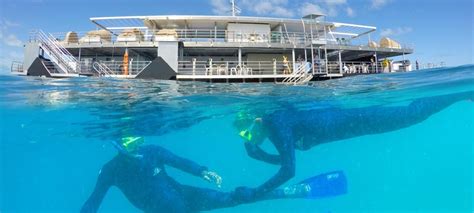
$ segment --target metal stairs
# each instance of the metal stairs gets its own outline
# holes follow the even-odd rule
[[[311,72],[311,63],[307,62],[304,65],[300,66],[296,72],[290,76],[286,78],[281,82],[280,81],[281,84],[290,85],[302,85],[308,83],[311,79],[312,81],[313,76]]]
[[[94,62],[93,67],[94,70],[101,76],[107,77],[108,76],[112,76],[114,72],[106,65],[102,63],[98,62]]]
[[[47,34],[40,30],[36,32],[36,38],[39,43],[39,47],[48,55],[50,60],[54,63],[58,69],[57,73],[58,72],[64,74],[79,74],[79,61],[58,41],[51,34]]]

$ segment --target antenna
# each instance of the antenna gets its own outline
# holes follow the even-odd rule
[[[231,13],[232,11],[232,16],[234,16],[234,17],[239,15],[241,13],[241,9],[236,5],[235,0],[230,0],[231,6],[232,8]]]

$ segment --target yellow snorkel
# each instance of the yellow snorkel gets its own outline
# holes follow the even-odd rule
[[[125,137],[121,139],[122,143],[121,144],[124,150],[130,153],[133,152],[135,152],[143,143],[144,145],[144,138],[142,137]]]
[[[136,154],[140,146],[145,142],[143,137],[123,137],[120,142],[116,141],[111,141],[113,146],[121,153],[125,155],[137,158],[141,158],[141,155]]]
[[[242,130],[244,131],[240,131],[239,136],[241,136],[244,140],[245,138],[246,142],[251,142],[252,138],[252,135],[250,131],[248,130]]]
[[[243,138],[247,142],[252,142],[253,136],[252,132],[255,126],[256,122],[257,121],[254,121],[249,128],[246,129],[239,132],[239,136]]]

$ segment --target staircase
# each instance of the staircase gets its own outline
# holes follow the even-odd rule
[[[307,63],[299,67],[297,71],[293,74],[282,81],[281,84],[290,85],[302,85],[308,83],[313,77],[312,73],[311,72],[311,63],[307,62]]]
[[[79,61],[50,34],[47,34],[40,30],[37,32],[36,37],[39,43],[39,47],[49,56],[51,61],[59,68],[58,71],[63,74],[79,74]]]
[[[98,76],[109,76],[113,75],[114,72],[106,65],[102,63],[96,62],[94,62],[93,67],[95,71],[100,75]]]

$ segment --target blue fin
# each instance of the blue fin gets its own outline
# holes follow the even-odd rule
[[[300,184],[307,184],[310,188],[309,193],[304,196],[304,198],[313,199],[329,197],[334,196],[342,195],[347,193],[347,179],[342,171],[334,171],[336,172],[331,172],[319,175],[312,177],[300,182]]]

